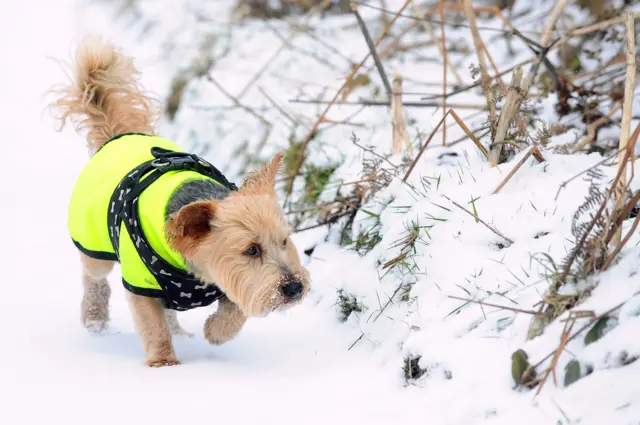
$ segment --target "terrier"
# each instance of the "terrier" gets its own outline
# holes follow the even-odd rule
[[[79,134],[85,133],[91,157],[75,183],[69,205],[68,228],[73,242],[80,252],[84,293],[81,304],[81,321],[90,332],[102,332],[108,324],[110,288],[106,279],[117,261],[121,265],[122,277],[136,329],[143,342],[147,366],[158,367],[179,364],[172,343],[172,335],[186,333],[177,322],[176,312],[218,303],[217,311],[204,322],[204,336],[212,344],[223,344],[235,337],[249,317],[265,316],[271,312],[284,310],[302,302],[309,290],[310,280],[308,271],[302,267],[274,187],[283,156],[279,154],[246,177],[239,188],[229,182],[214,166],[198,156],[185,152],[173,142],[157,135],[154,124],[158,116],[157,100],[144,93],[132,58],[124,55],[114,46],[95,38],[88,38],[78,47],[73,82],[57,91],[61,95],[49,106],[59,113],[60,132],[68,119]]]

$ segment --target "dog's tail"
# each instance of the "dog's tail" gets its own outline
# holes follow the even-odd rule
[[[124,133],[137,133],[154,134],[154,122],[157,116],[156,100],[145,94],[138,80],[139,74],[133,63],[132,58],[123,55],[112,45],[106,43],[97,38],[88,38],[77,48],[73,80],[71,84],[58,90],[60,97],[49,106],[57,111],[61,130],[68,119],[72,121],[78,133],[85,133],[91,154],[95,153],[106,141]]]

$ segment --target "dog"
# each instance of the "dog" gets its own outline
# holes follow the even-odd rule
[[[81,304],[81,322],[90,332],[101,332],[108,326],[110,290],[107,278],[117,261],[121,265],[123,281],[136,329],[144,348],[147,366],[159,367],[179,364],[172,343],[172,335],[186,334],[177,321],[176,312],[218,303],[217,311],[205,320],[203,332],[208,342],[217,346],[230,341],[238,334],[249,317],[263,317],[274,311],[282,311],[300,303],[307,295],[310,285],[309,273],[301,264],[297,248],[290,238],[291,232],[277,198],[275,183],[283,158],[282,152],[246,176],[239,188],[229,182],[216,168],[201,158],[183,151],[171,141],[156,134],[155,124],[159,116],[160,102],[145,92],[132,58],[123,54],[116,46],[94,36],[82,41],[77,48],[72,83],[53,89],[58,97],[49,105],[62,128],[71,121],[77,133],[86,137],[90,158],[75,184],[69,204],[68,228],[80,255],[84,291]]]

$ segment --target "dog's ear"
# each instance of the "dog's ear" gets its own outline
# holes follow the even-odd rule
[[[185,258],[190,259],[194,256],[198,244],[210,233],[218,204],[217,201],[196,201],[185,206],[170,216],[166,224],[165,229],[169,243],[173,249],[182,254]]]
[[[243,182],[241,189],[245,194],[256,195],[269,195],[275,197],[277,196],[275,189],[275,180],[280,170],[284,156],[284,153],[277,153],[269,163],[264,164],[257,170],[250,173]]]

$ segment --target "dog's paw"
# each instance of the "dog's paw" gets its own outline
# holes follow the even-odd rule
[[[107,328],[107,322],[102,320],[94,320],[88,319],[83,322],[84,327],[90,332],[93,333],[100,333],[104,332]]]
[[[234,337],[222,337],[215,335],[206,335],[206,338],[209,343],[213,345],[221,345],[226,343],[230,341]]]
[[[179,365],[180,361],[176,359],[157,359],[155,360],[148,360],[146,361],[146,365],[150,367],[156,367],[154,368],[162,367]]]
[[[221,345],[230,341],[236,336],[240,329],[241,328],[233,323],[226,320],[222,317],[217,315],[212,315],[206,320],[204,328],[204,338],[210,343],[214,345]]]

